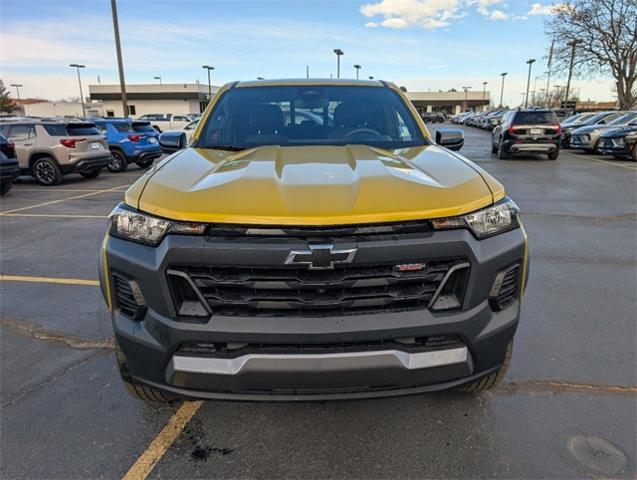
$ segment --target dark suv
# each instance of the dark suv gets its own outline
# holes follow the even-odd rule
[[[547,154],[550,160],[555,160],[559,157],[560,137],[561,130],[556,114],[550,110],[535,110],[520,109],[507,112],[502,119],[502,123],[495,127],[492,133],[492,153],[497,153],[500,159],[506,158],[510,154],[520,153]]]

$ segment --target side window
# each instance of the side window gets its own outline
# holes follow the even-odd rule
[[[113,110],[107,110],[106,115],[107,113],[107,117],[114,117],[115,115]]]
[[[10,127],[9,133],[9,137],[14,141],[26,141],[32,139],[36,137],[35,128],[33,125],[14,125]]]

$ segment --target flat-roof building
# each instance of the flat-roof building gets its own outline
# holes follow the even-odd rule
[[[180,84],[131,84],[126,86],[127,100],[130,116],[135,117],[146,114],[159,113],[185,114],[203,112],[208,102],[208,84],[182,83]],[[89,85],[90,100],[101,100],[104,105],[105,115],[119,117],[124,116],[121,99],[121,90],[119,84],[112,85]],[[211,90],[213,96],[220,87],[212,86]]]
[[[420,113],[436,111],[441,111],[450,114],[457,114],[467,110],[487,110],[490,104],[491,98],[490,92],[476,91],[468,91],[465,98],[465,91],[429,92],[409,91],[405,93]]]

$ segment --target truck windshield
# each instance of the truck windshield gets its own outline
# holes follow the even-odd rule
[[[238,87],[225,92],[208,116],[195,146],[201,148],[239,149],[265,145],[291,146],[364,144],[384,148],[395,149],[428,144],[407,106],[397,93],[386,87],[316,85],[318,86],[284,86]]]

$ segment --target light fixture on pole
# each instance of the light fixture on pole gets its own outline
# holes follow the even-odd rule
[[[374,76],[368,76],[369,81],[370,80],[374,80]]]
[[[463,89],[465,93],[464,110],[465,111],[467,111],[468,105],[468,90],[472,88],[473,87],[467,86],[463,86],[462,89]]]
[[[354,67],[356,70],[356,78],[358,81],[359,77],[359,70],[362,68],[361,65],[357,64],[355,64]]]
[[[577,44],[582,42],[579,40],[574,40],[567,43],[568,46],[571,46],[572,50],[571,51],[571,55],[567,82],[565,96],[564,101],[568,101],[573,70],[576,48]]]
[[[332,51],[336,54],[337,58],[337,78],[340,78],[340,55],[341,57],[344,53],[342,49],[335,49]]]
[[[525,98],[524,105],[525,109],[528,105],[528,98],[530,86],[531,73],[532,65],[536,60],[534,59],[530,59],[525,62],[529,65],[527,83],[526,93]]]
[[[152,77],[156,80],[160,80],[159,81],[160,86],[162,83],[162,77],[160,76],[156,76]]]
[[[111,0],[112,17],[115,41],[117,59],[121,93],[121,98],[124,117],[128,117],[129,113],[127,98],[125,81],[123,64],[119,31],[119,26],[116,2],[116,0]]]
[[[501,109],[503,106],[503,98],[504,84],[505,78],[508,74],[508,72],[504,72],[500,74],[502,78],[501,86],[501,90],[500,103],[499,105]]]
[[[208,96],[208,101],[210,101],[212,97],[211,92],[211,75],[210,71],[215,69],[215,67],[207,65],[203,65],[202,68],[207,70],[208,84],[208,91],[209,95]]]
[[[485,107],[486,97],[486,87],[488,83],[489,82],[485,81],[481,84],[483,84],[483,96],[482,100],[483,104],[483,108]]]
[[[16,89],[17,95],[17,99],[20,100],[20,93],[19,88],[23,87],[23,85],[21,84],[17,84],[13,83],[15,84],[11,84],[11,87],[15,87]]]
[[[85,65],[77,64],[71,64],[68,66],[75,68],[76,68],[80,93],[80,97],[82,106],[83,117],[86,117],[86,114],[84,100],[82,89],[81,79],[80,74],[80,70],[81,68],[85,68]]]
[[[261,80],[259,81],[265,80],[265,78],[261,76],[257,77],[257,80]]]

